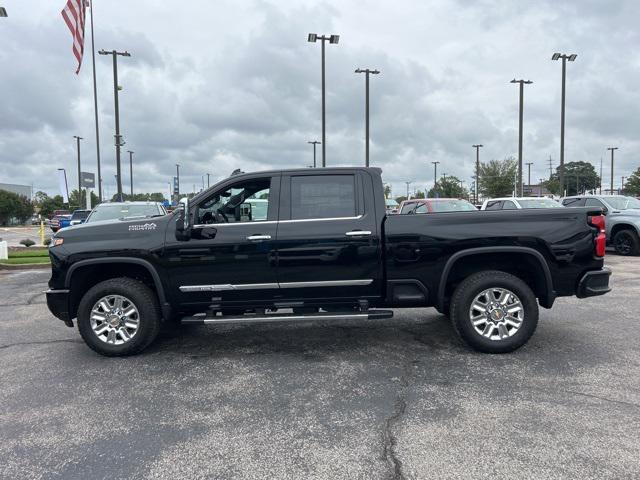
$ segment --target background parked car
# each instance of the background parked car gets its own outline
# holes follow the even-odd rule
[[[397,201],[393,199],[387,198],[385,199],[385,203],[386,213],[389,214],[393,214],[398,213],[398,209],[399,205]]]
[[[400,214],[416,214],[435,213],[446,212],[469,211],[477,211],[476,207],[468,201],[462,199],[448,198],[429,198],[427,199],[420,199],[406,200],[401,203],[399,211]]]
[[[640,200],[633,197],[614,195],[584,195],[563,198],[561,203],[567,207],[601,207],[606,217],[605,225],[608,244],[613,246],[619,255],[640,255]]]
[[[163,205],[158,202],[144,202],[118,202],[102,203],[96,206],[86,220],[85,223],[91,223],[99,221],[123,219],[144,218],[166,215],[167,213]]]
[[[53,216],[50,222],[50,227],[53,232],[57,232],[60,228],[64,228],[61,226],[64,222],[68,227],[68,222],[69,222],[71,218],[71,214],[59,214]]]
[[[481,207],[481,210],[503,210],[526,209],[553,208],[562,208],[562,205],[558,202],[550,198],[542,197],[505,197],[503,198],[498,198],[485,200]]]
[[[72,215],[69,222],[69,225],[75,225],[80,224],[85,222],[91,212],[91,210],[75,210]]]

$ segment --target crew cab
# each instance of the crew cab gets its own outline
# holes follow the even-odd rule
[[[500,353],[512,351],[526,343],[537,327],[539,306],[550,309],[558,296],[586,297],[608,293],[610,271],[604,267],[604,218],[600,208],[452,212],[444,214],[386,215],[381,170],[374,168],[325,168],[260,172],[235,175],[198,194],[170,215],[84,224],[67,228],[54,236],[50,249],[52,273],[46,297],[50,311],[71,328],[76,320],[82,338],[94,351],[111,356],[139,353],[154,340],[163,324],[254,322],[392,318],[392,308],[432,307],[449,316],[458,335],[471,347],[482,352]]]

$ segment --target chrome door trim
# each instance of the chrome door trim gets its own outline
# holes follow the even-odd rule
[[[303,288],[326,287],[351,286],[363,286],[372,284],[374,279],[358,279],[356,280],[313,281],[309,282],[295,282],[273,283],[241,284],[224,284],[202,285],[196,285],[180,286],[179,290],[184,293],[193,292],[225,291],[236,290],[270,289],[285,288]]]
[[[238,290],[268,289],[278,289],[278,283],[258,283],[256,284],[224,284],[202,285],[198,285],[180,286],[179,290],[184,293],[193,292],[223,291]]]
[[[362,286],[369,285],[373,283],[373,279],[358,279],[354,280],[344,280],[322,281],[298,282],[283,282],[279,283],[280,288],[303,288],[326,287],[349,286]]]
[[[270,221],[241,222],[224,223],[202,224],[196,224],[192,226],[192,229],[198,229],[210,227],[213,228],[229,226],[252,225],[258,226],[259,225],[265,225],[283,223],[292,223],[318,221],[328,221],[351,220],[358,220],[364,217],[362,215],[357,215],[359,216],[347,217],[316,218],[304,219]]]
[[[251,235],[246,237],[246,240],[253,241],[265,240],[269,240],[271,239],[271,235]]]
[[[355,230],[354,231],[350,231],[345,233],[345,235],[350,236],[368,236],[372,234],[372,232],[371,231]]]

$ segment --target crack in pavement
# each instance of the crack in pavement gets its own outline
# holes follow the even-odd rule
[[[40,345],[60,343],[82,343],[82,340],[70,339],[61,339],[59,340],[40,341],[26,342],[19,342],[11,344],[0,345],[0,349],[5,349],[11,347],[17,346]]]
[[[622,400],[616,400],[601,396],[597,395],[580,392],[569,390],[564,390],[568,393],[576,395],[588,397],[593,398],[612,403],[620,404],[634,407],[638,408],[640,405],[631,402],[627,402]]]
[[[398,441],[397,437],[393,432],[394,427],[405,413],[407,408],[406,396],[409,383],[409,378],[411,375],[411,367],[415,366],[420,362],[417,360],[412,360],[406,364],[403,374],[400,378],[400,387],[394,406],[394,411],[392,415],[385,420],[385,425],[383,435],[384,439],[383,454],[384,458],[393,470],[391,478],[394,480],[403,480],[406,478],[402,470],[403,466],[402,461],[399,459],[395,450]]]

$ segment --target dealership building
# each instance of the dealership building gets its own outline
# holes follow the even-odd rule
[[[31,200],[32,192],[32,187],[28,185],[20,185],[16,184],[0,183],[0,190],[3,190],[15,193],[26,197]]]

